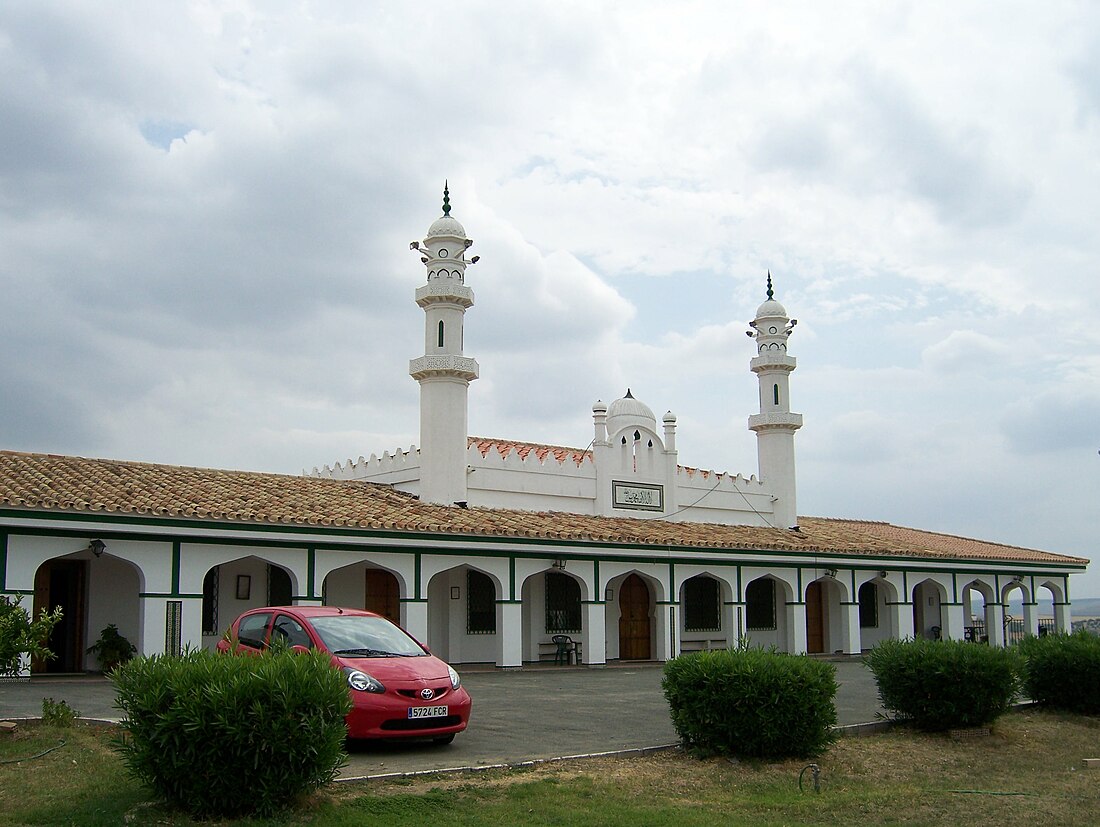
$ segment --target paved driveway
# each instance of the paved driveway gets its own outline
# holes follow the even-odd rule
[[[662,671],[658,664],[643,664],[595,669],[567,667],[514,670],[459,670],[474,702],[470,727],[449,746],[440,747],[426,744],[380,744],[354,748],[342,777],[349,778],[465,767],[475,767],[666,745],[676,741],[660,686]],[[26,683],[0,683],[0,717],[39,717],[43,696],[66,701],[86,717],[117,719],[111,687],[103,678],[81,677],[77,678],[38,678]],[[880,708],[872,676],[860,662],[836,662],[839,690],[836,702],[840,724],[872,722]]]

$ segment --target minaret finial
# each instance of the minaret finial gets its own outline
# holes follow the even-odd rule
[[[443,203],[443,212],[445,216],[449,216],[451,208],[449,200],[449,194],[448,183],[445,178],[444,198]]]
[[[774,293],[772,285],[772,281],[769,268],[767,275],[767,299],[771,301],[774,297]]]

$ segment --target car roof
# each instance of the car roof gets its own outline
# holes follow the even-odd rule
[[[253,612],[274,611],[282,611],[292,614],[296,614],[304,618],[331,616],[350,616],[383,617],[379,614],[362,609],[346,607],[299,605],[295,606],[275,606],[258,608],[249,611]]]

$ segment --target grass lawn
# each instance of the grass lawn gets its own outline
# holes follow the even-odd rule
[[[821,758],[821,793],[814,794],[809,771],[800,794],[797,777],[807,761],[735,763],[725,759],[694,760],[678,752],[544,764],[531,769],[427,776],[404,780],[334,784],[314,795],[281,820],[222,822],[226,824],[419,825],[598,824],[602,825],[825,824],[897,824],[1094,825],[1100,822],[1100,770],[1084,770],[1083,758],[1100,757],[1100,719],[1027,711],[1009,714],[994,727],[992,736],[954,740],[944,735],[926,735],[900,728],[870,737],[843,739]],[[25,724],[13,735],[0,736],[0,761],[31,755],[67,739],[66,745],[38,759],[0,765],[0,823],[40,825],[193,824],[188,818],[160,807],[131,780],[108,745],[110,730],[79,725],[70,730]]]

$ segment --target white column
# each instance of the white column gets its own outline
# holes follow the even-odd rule
[[[606,604],[602,601],[591,601],[583,605],[585,614],[583,631],[581,637],[581,657],[583,663],[595,665],[606,663]]]
[[[856,601],[848,603],[841,602],[841,607],[845,614],[844,620],[847,631],[845,643],[845,653],[850,654],[861,654],[861,632],[859,620],[859,605]]]
[[[1071,606],[1070,602],[1059,602],[1055,601],[1053,605],[1055,631],[1059,633],[1068,634],[1072,631]]]
[[[895,627],[897,630],[897,636],[899,640],[911,639],[915,637],[913,606],[911,602],[906,601],[897,603],[891,607],[895,612]]]
[[[1004,605],[1000,603],[991,603],[987,605],[990,610],[991,618],[992,622],[987,622],[987,633],[989,646],[1005,647],[1004,622],[1004,615],[1005,617]]]
[[[657,602],[655,609],[655,645],[654,658],[659,661],[666,661],[677,655],[678,641],[678,612],[679,604]]]
[[[1033,602],[1023,602],[1024,631],[1026,635],[1038,636],[1038,629],[1037,604]]]
[[[497,640],[498,644],[497,659],[497,667],[522,667],[522,606],[519,601],[509,602],[497,602]]]
[[[407,600],[401,602],[402,624],[406,631],[422,643],[427,644],[428,628],[428,601],[424,600]]]
[[[731,648],[736,647],[745,634],[744,621],[744,604],[736,602],[723,603],[721,620],[722,627],[725,631],[725,639],[727,647]]]
[[[787,633],[789,644],[789,653],[794,654],[805,654],[807,650],[806,615],[806,607],[804,602],[787,604]]]
[[[941,620],[942,626],[941,635],[943,640],[961,640],[964,636],[964,608],[962,604],[945,604],[941,604]]]

